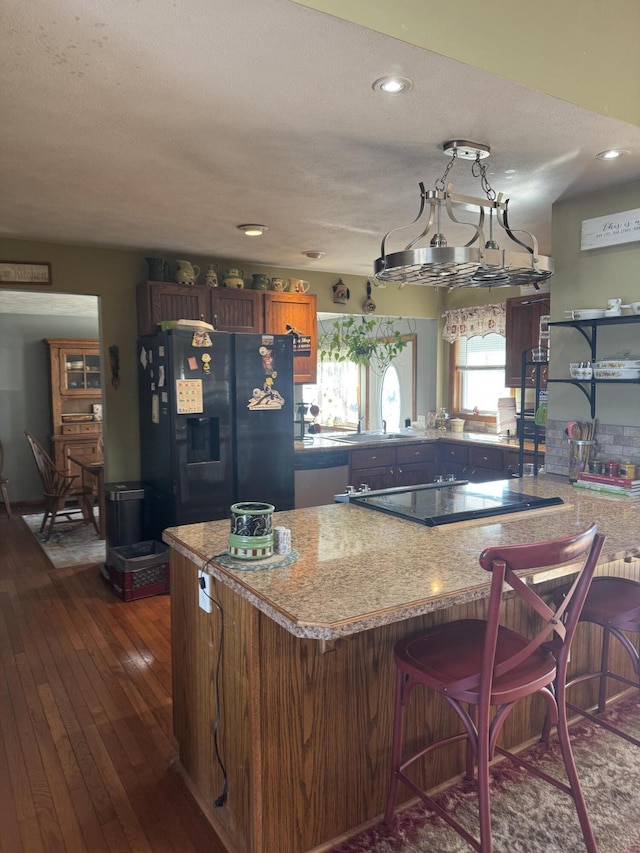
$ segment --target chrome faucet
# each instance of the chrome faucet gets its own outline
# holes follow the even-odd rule
[[[363,423],[365,420],[366,416],[363,416],[358,418],[357,427],[357,432],[359,435],[362,431],[362,427]]]
[[[387,425],[386,420],[382,419],[383,434],[386,434],[387,429]]]

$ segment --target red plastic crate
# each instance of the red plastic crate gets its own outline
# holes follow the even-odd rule
[[[170,592],[170,567],[168,562],[163,565],[148,569],[143,569],[135,571],[120,571],[108,566],[111,588],[124,602]]]
[[[148,541],[109,550],[107,561],[110,585],[115,593],[124,601],[128,601],[170,592],[169,548],[163,543]]]

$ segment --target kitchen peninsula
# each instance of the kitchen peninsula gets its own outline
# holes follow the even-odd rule
[[[397,639],[438,622],[482,615],[489,577],[478,565],[478,556],[486,546],[557,538],[581,530],[594,520],[607,536],[598,572],[633,577],[638,567],[640,502],[586,494],[568,486],[561,477],[541,477],[516,480],[513,487],[528,494],[564,499],[562,506],[432,529],[345,503],[277,513],[274,523],[290,527],[298,559],[290,566],[264,571],[224,569],[214,558],[227,549],[228,520],[168,529],[162,538],[171,546],[174,728],[179,745],[179,763],[188,784],[231,853],[301,853],[317,849],[382,813],[388,780],[394,684],[393,647]],[[436,697],[415,693],[405,735],[410,740],[426,713],[439,731],[455,723]],[[507,721],[503,736],[510,746],[540,733],[543,704],[530,703],[527,712]],[[421,784],[431,788],[462,771],[457,748],[421,768]],[[198,570],[210,576],[209,591],[216,604],[210,614],[199,607]],[[534,572],[533,582],[551,590],[568,570]],[[527,616],[511,601],[506,609],[509,626],[524,629]],[[574,659],[583,662],[593,651],[584,632],[576,644]],[[218,714],[217,741],[227,780],[216,758],[215,731]],[[223,619],[224,641],[219,672],[217,666]],[[214,805],[226,793],[223,806]]]

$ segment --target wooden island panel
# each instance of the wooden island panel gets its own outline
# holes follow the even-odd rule
[[[172,548],[172,613],[175,733],[180,746],[180,762],[195,796],[231,853],[303,853],[381,816],[388,786],[395,680],[392,648],[400,638],[432,625],[461,618],[484,618],[485,602],[480,600],[354,634],[326,647],[322,641],[295,637],[215,577],[211,578],[211,594],[223,609],[225,629],[219,690],[221,702],[218,742],[228,774],[228,796],[223,808],[213,805],[222,791],[223,777],[216,761],[213,738],[216,707],[215,671],[219,644],[220,615],[214,605],[211,615],[197,607],[197,565]],[[417,739],[426,721],[437,736],[460,730],[455,715],[440,696],[416,689],[406,722],[405,744]],[[541,698],[521,702],[507,721],[502,739],[510,747],[539,736],[545,711]],[[439,752],[416,770],[418,783],[429,789],[454,777],[464,769],[462,746],[457,744]],[[582,624],[575,640],[573,660],[597,662],[599,653],[599,630]],[[505,599],[505,622],[516,630],[531,632],[534,626],[520,599]],[[621,562],[601,568],[598,572],[634,576],[634,566]],[[572,694],[575,701],[595,700],[595,685],[582,685]],[[631,674],[627,658],[615,649],[614,665]],[[546,595],[567,578],[557,578],[541,586]],[[401,786],[401,798],[408,799],[410,794]]]

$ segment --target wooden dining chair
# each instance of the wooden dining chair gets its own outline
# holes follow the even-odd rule
[[[76,486],[77,476],[57,469],[53,461],[35,438],[30,432],[24,431],[29,442],[43,486],[43,492],[45,500],[45,507],[40,532],[45,534],[45,541],[49,540],[53,526],[58,520],[75,521],[80,521],[84,523],[92,523],[98,534],[98,528],[97,523],[85,495]],[[72,508],[66,505],[71,501],[76,501],[78,505]],[[76,518],[72,516],[74,512],[81,512],[82,518]]]
[[[588,853],[595,853],[596,847],[569,740],[565,702],[566,669],[573,635],[605,539],[592,524],[587,530],[559,540],[487,548],[479,557],[481,567],[492,574],[486,620],[465,619],[442,624],[400,641],[394,651],[397,674],[390,785],[384,819],[387,824],[393,820],[400,781],[451,826],[469,844],[480,853],[492,853],[489,765],[496,752],[573,797]],[[479,800],[479,841],[406,773],[408,767],[438,747],[456,742],[466,742],[466,779],[473,780],[476,768]],[[539,693],[546,703],[546,717],[541,739],[548,740],[552,726],[556,724],[568,785],[549,775],[497,744],[504,722],[519,700]],[[403,718],[413,690],[419,684],[438,692],[451,706],[462,722],[465,731],[424,745],[412,744],[411,750],[403,756]],[[558,611],[548,606],[516,572],[580,562],[580,568]],[[500,625],[501,601],[505,587],[515,593],[531,611],[540,627],[532,639]],[[425,732],[431,731],[430,721],[425,719]]]
[[[0,493],[8,518],[11,519],[11,507],[7,490],[7,485],[9,481],[4,475],[3,468],[4,458],[2,441],[0,439]]]
[[[640,582],[616,576],[599,576],[594,578],[580,616],[580,621],[589,622],[601,626],[602,636],[599,669],[575,675],[567,684],[567,689],[586,681],[598,679],[598,702],[593,712],[567,701],[568,708],[639,747],[640,740],[601,716],[607,707],[609,679],[640,689],[640,657],[636,646],[626,634],[640,634]],[[635,674],[634,680],[618,672],[610,670],[610,642],[612,637],[618,641],[626,653]],[[567,586],[562,586],[553,591],[553,600],[557,606],[561,606],[567,593]]]

